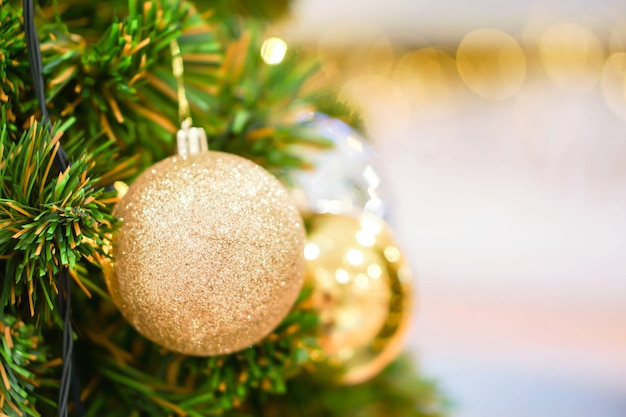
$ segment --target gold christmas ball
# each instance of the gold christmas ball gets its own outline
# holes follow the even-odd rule
[[[359,218],[333,214],[313,215],[310,220],[309,235],[305,250],[307,278],[313,287],[313,304],[320,314],[321,332],[320,344],[330,364],[340,368],[342,382],[348,384],[364,382],[377,374],[401,352],[408,325],[412,296],[410,271],[400,251],[394,242],[385,223],[372,215]]]
[[[294,303],[303,283],[305,233],[302,220],[287,191],[271,174],[252,162],[235,155],[211,151],[185,157],[174,156],[157,163],[138,178],[115,208],[115,215],[124,222],[113,240],[113,261],[105,269],[105,278],[113,300],[125,318],[145,337],[173,351],[191,355],[204,356],[230,353],[250,346],[269,334],[287,314]]]

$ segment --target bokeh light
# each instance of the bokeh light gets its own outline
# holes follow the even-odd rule
[[[461,415],[495,415],[514,404],[520,415],[582,415],[590,409],[595,416],[623,417],[626,367],[623,331],[625,257],[619,253],[625,245],[623,222],[626,142],[622,135],[626,125],[626,21],[623,7],[614,2],[509,2],[510,7],[494,3],[443,5],[432,26],[424,25],[425,7],[421,2],[404,0],[405,7],[388,21],[377,16],[393,6],[386,3],[367,16],[354,2],[344,21],[362,20],[359,24],[347,24],[324,37],[321,57],[332,60],[337,83],[360,111],[386,167],[386,185],[396,200],[390,207],[399,233],[410,242],[409,253],[420,278],[419,312],[413,345],[423,351],[458,388]],[[386,271],[364,261],[350,282],[356,289]],[[354,233],[355,241],[365,249],[376,247],[377,235],[365,226]],[[322,23],[334,18],[338,10],[329,7],[319,11]],[[386,260],[395,259],[399,251],[391,244],[382,253]],[[346,272],[360,258],[343,252]],[[471,366],[473,374],[492,373],[478,384],[467,376]],[[415,11],[413,26],[398,24],[410,11]],[[497,14],[499,6],[511,12],[505,16]],[[494,387],[507,395],[493,397]],[[582,384],[571,384],[573,374]]]
[[[619,52],[626,51],[626,22],[621,22],[616,24],[611,28],[610,33],[608,37],[608,53]]]
[[[494,29],[478,29],[467,34],[460,43],[457,52],[457,66],[462,79],[471,91],[484,98],[492,100],[501,100],[509,98],[519,92],[524,83],[527,71],[525,54],[519,43],[512,37],[504,32]]]
[[[549,26],[544,32],[539,44],[541,60],[547,74],[557,86],[583,91],[587,91],[597,83],[604,60],[604,54],[602,45],[594,33],[586,27],[575,23],[556,23]]]
[[[391,42],[384,32],[378,27],[369,23],[360,21],[353,21],[349,22],[343,22],[326,30],[319,41],[318,48],[318,56],[322,64],[322,69],[328,76],[335,76],[344,71],[358,70],[362,74],[386,76],[390,73],[394,63],[394,53]],[[347,50],[343,45],[352,45]]]
[[[276,37],[272,37],[264,41],[261,48],[261,54],[262,58],[267,64],[274,65],[278,64],[283,61],[287,51],[287,44],[281,39]]]
[[[616,52],[608,58],[603,68],[601,80],[602,93],[606,102],[613,112],[622,119],[626,121],[626,53],[622,52]]]
[[[454,102],[455,90],[458,81],[460,81],[454,58],[444,50],[432,47],[428,47],[417,50],[407,52],[399,58],[394,71],[394,78],[407,94],[411,104],[420,115],[433,117],[437,115],[450,110],[449,106]]]
[[[411,107],[406,93],[399,84],[390,78],[376,75],[360,75],[346,82],[340,92],[340,101],[367,103],[363,108],[364,119],[369,132],[374,136],[390,140],[405,132],[410,123]],[[384,101],[371,102],[365,99],[372,96],[385,97]]]

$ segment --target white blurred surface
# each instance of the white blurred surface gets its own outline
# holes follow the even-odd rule
[[[300,40],[317,40],[322,33],[334,27],[366,22],[372,23],[381,28],[389,35],[398,39],[415,39],[416,35],[431,42],[453,41],[457,40],[468,31],[478,27],[490,27],[509,30],[514,32],[522,30],[530,20],[558,18],[568,20],[581,20],[592,22],[598,19],[620,19],[626,12],[626,3],[618,0],[451,0],[444,1],[426,0],[296,0],[294,31]]]
[[[426,372],[437,378],[456,404],[455,417],[626,417],[626,163],[626,124],[611,114],[598,92],[576,93],[555,89],[548,81],[528,84],[516,98],[500,102],[487,102],[461,89],[454,96],[455,103],[432,118],[423,116],[429,110],[412,108],[406,129],[385,136],[385,120],[365,110],[387,172],[394,225],[418,276],[419,308],[410,342]],[[377,108],[386,97],[371,98]]]
[[[381,156],[389,194],[393,224],[418,277],[418,309],[410,343],[427,375],[434,377],[456,405],[453,417],[626,417],[626,122],[618,118],[606,103],[596,78],[589,81],[589,88],[560,88],[546,76],[529,76],[519,93],[504,101],[487,101],[476,96],[460,83],[446,86],[438,97],[420,98],[410,92],[405,79],[396,78],[392,69],[381,64],[345,84],[344,92],[362,106],[367,126]],[[405,1],[302,0],[289,36],[309,42],[325,41],[339,27],[368,28],[367,40],[404,31],[409,39],[458,41],[468,31],[485,26],[520,32],[537,20],[572,20],[602,25],[607,33],[612,23],[625,17],[626,3],[614,1],[496,1],[464,2]]]

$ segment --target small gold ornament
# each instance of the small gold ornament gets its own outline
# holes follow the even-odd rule
[[[319,214],[311,217],[308,240],[305,249],[306,273],[314,288],[313,303],[320,313],[321,331],[321,344],[330,364],[338,367],[342,370],[341,382],[348,384],[364,382],[377,374],[398,355],[402,349],[410,315],[412,292],[410,272],[400,251],[392,239],[385,223],[373,216],[352,217],[332,214]]]
[[[105,277],[113,300],[127,320],[145,337],[171,350],[185,354],[203,356],[230,353],[250,346],[269,334],[289,312],[302,286],[304,264],[303,249],[306,238],[302,221],[285,188],[271,174],[249,160],[227,153],[207,151],[202,147],[181,145],[179,133],[179,155],[167,158],[146,171],[134,182],[115,209],[116,216],[124,221],[113,241],[113,262],[105,266]]]

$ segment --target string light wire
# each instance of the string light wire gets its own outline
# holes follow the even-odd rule
[[[71,388],[73,387],[74,405],[74,414],[78,417],[84,415],[83,407],[80,398],[80,389],[77,372],[74,367],[73,346],[73,332],[71,320],[71,307],[70,274],[67,268],[61,265],[57,276],[58,280],[58,303],[59,313],[63,321],[62,338],[62,367],[57,408],[57,416],[62,417],[67,417],[69,412],[69,400]],[[33,86],[39,105],[41,116],[41,121],[50,132],[52,128],[48,112],[45,95],[45,85],[39,41],[36,29],[34,14],[34,0],[23,0],[23,11],[25,36]],[[59,172],[65,172],[70,166],[69,157],[60,145],[54,159],[54,163]]]

